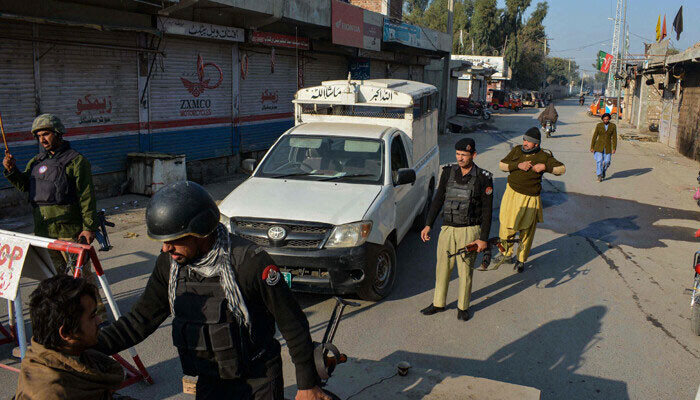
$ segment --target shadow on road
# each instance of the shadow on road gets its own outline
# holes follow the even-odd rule
[[[625,178],[635,176],[640,176],[648,173],[652,171],[654,169],[652,168],[640,168],[636,169],[632,169],[623,171],[615,172],[614,174],[607,178],[607,180],[615,179],[620,178]]]
[[[496,351],[485,360],[476,360],[453,357],[398,351],[381,360],[395,363],[406,360],[417,368],[438,370],[457,375],[467,375],[538,388],[541,392],[542,399],[629,399],[627,384],[623,382],[575,373],[585,363],[585,353],[603,340],[597,336],[602,328],[602,319],[607,311],[605,306],[593,306],[579,312],[571,318],[565,318],[551,321]],[[424,379],[415,389],[428,393],[436,383]],[[426,388],[419,385],[431,385]]]

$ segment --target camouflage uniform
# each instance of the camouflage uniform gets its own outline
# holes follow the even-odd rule
[[[86,158],[79,154],[65,166],[65,172],[68,182],[75,191],[75,201],[66,205],[38,205],[29,199],[33,206],[34,228],[35,235],[45,237],[76,242],[81,231],[97,231],[96,211],[96,202],[90,164]],[[30,192],[30,180],[32,171],[44,150],[41,153],[30,160],[23,172],[16,168],[12,172],[4,171],[5,176],[14,187],[23,192]],[[31,129],[33,134],[42,130],[50,130],[62,136],[65,132],[65,128],[59,118],[51,114],[42,114],[35,119]],[[50,251],[53,263],[59,273],[65,273],[66,263],[64,254],[56,251]],[[48,154],[47,158],[53,158],[70,149],[69,143],[65,141],[53,154]],[[94,277],[87,264],[84,269],[84,276],[94,282]]]

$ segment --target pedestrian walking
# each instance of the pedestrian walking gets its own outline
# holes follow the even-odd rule
[[[565,165],[553,157],[551,152],[540,148],[541,137],[539,128],[534,127],[525,132],[523,144],[515,147],[506,157],[501,160],[499,166],[502,171],[509,173],[505,192],[501,201],[499,217],[500,222],[499,237],[503,240],[512,239],[519,233],[517,257],[514,267],[519,273],[523,273],[530,252],[536,229],[536,224],[543,221],[543,212],[540,194],[542,188],[541,184],[544,173],[551,173],[555,175],[561,175],[565,173]],[[495,259],[497,267],[504,263],[512,263],[514,244],[504,243],[506,253],[499,253]]]
[[[220,212],[212,197],[199,185],[193,182],[182,181],[164,186],[153,196],[146,209],[147,234],[151,239],[163,242],[162,249],[143,293],[129,312],[112,324],[101,329],[96,349],[106,354],[115,354],[145,340],[172,314],[172,343],[177,347],[182,368],[185,375],[198,376],[195,399],[270,400],[284,400],[284,387],[280,344],[275,337],[277,328],[284,339],[296,369],[297,400],[331,400],[318,386],[320,382],[314,360],[314,350],[306,317],[285,282],[280,271],[266,252],[251,242],[233,235],[219,222]]]
[[[488,249],[487,242],[490,231],[492,214],[493,190],[492,174],[473,163],[477,153],[474,139],[464,137],[455,144],[457,164],[443,167],[437,193],[427,216],[426,225],[421,233],[421,239],[425,242],[429,241],[431,228],[441,208],[443,221],[438,240],[435,289],[433,303],[420,311],[425,315],[430,315],[444,311],[450,276],[456,261],[459,275],[458,312],[458,319],[466,321],[471,318],[469,308],[471,293],[473,266],[476,256],[476,252],[464,257],[448,257],[448,254],[453,253],[469,244],[477,244],[477,252],[483,252]],[[487,266],[490,261],[490,252],[483,257],[489,257],[485,262]]]
[[[617,142],[617,129],[616,124],[610,122],[611,116],[608,112],[602,115],[602,122],[597,124],[593,131],[590,151],[594,154],[594,158],[596,163],[596,169],[597,181],[601,182],[605,179],[607,170],[610,167],[612,156],[616,152]]]
[[[63,139],[65,128],[60,119],[52,114],[41,114],[33,122],[31,132],[41,146],[41,152],[30,160],[22,172],[17,168],[14,156],[7,149],[3,161],[4,175],[14,187],[21,191],[29,193],[29,201],[33,209],[34,233],[38,236],[74,242],[83,241],[90,245],[94,240],[97,229],[95,193],[89,160],[71,147],[70,143]],[[66,273],[66,253],[49,250],[52,262],[58,273]],[[93,284],[97,283],[89,261],[83,267],[83,277]],[[102,317],[106,317],[106,310],[98,295],[98,310]]]

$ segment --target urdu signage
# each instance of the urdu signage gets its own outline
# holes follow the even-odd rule
[[[250,38],[250,42],[265,45],[276,47],[295,48],[301,50],[309,50],[309,39],[304,37],[298,37],[274,33],[269,32],[253,31]]]
[[[168,18],[158,17],[158,29],[168,34],[201,38],[238,42],[244,42],[244,30],[240,28],[222,26],[206,23]]]

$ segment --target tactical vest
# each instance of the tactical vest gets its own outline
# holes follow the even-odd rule
[[[80,154],[69,147],[67,149],[58,154],[54,158],[49,158],[48,151],[39,155],[33,164],[30,175],[29,200],[31,203],[39,206],[54,205],[66,205],[74,203],[78,201],[74,182],[69,181],[66,171],[66,166]]]
[[[203,278],[185,268],[180,268],[174,305],[174,319],[172,325],[173,344],[177,347],[184,374],[194,376],[205,375],[218,377],[222,379],[234,379],[245,376],[248,359],[249,339],[247,328],[240,326],[233,315],[228,309],[228,303],[218,277]]]
[[[472,198],[475,188],[476,176],[472,176],[467,184],[461,184],[456,181],[456,171],[458,167],[451,167],[450,173],[446,188],[445,196],[445,200],[443,208],[443,220],[445,223],[459,225],[475,225],[474,221],[470,220],[470,207],[472,202]]]

